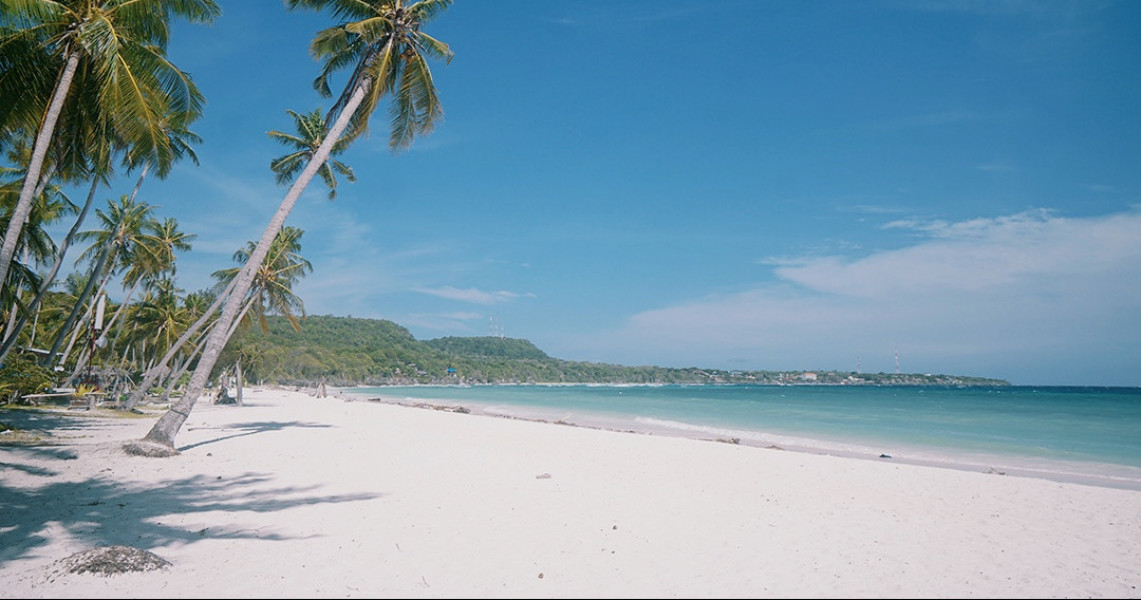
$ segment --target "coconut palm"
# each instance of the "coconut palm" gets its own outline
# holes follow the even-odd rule
[[[77,209],[57,185],[49,185],[45,180],[34,195],[35,199],[17,243],[17,250],[23,253],[29,270],[36,265],[46,264],[53,260],[57,252],[56,246],[44,229],[64,216],[74,213]],[[0,167],[0,229],[6,230],[18,199],[25,171],[22,167]],[[6,161],[16,165],[25,165],[31,155],[31,140],[21,132],[14,132],[4,137],[3,154]],[[0,294],[0,306],[7,306],[18,299],[7,295],[7,286]],[[20,278],[8,278],[19,287],[26,289]],[[6,337],[14,333],[10,326],[5,332]]]
[[[14,261],[8,273],[8,279],[0,288],[0,306],[9,310],[0,335],[0,363],[23,336],[20,335],[26,323],[36,313],[49,284],[35,270],[35,265],[42,264],[53,259],[57,249],[44,227],[76,208],[61,194],[40,194],[34,204],[26,225],[21,232],[23,261]],[[10,208],[16,197],[14,186],[0,186],[0,204],[4,208]],[[4,224],[10,212],[0,210],[0,225]],[[30,338],[23,343],[30,344]]]
[[[232,291],[236,283],[235,278],[219,294],[212,296],[208,290],[188,295],[184,300],[184,304],[191,316],[197,315],[196,321],[187,327],[159,362],[145,371],[143,381],[131,392],[124,406],[125,410],[134,410],[135,406],[139,403],[157,380],[162,377],[185,344],[201,331],[210,330],[216,323],[216,312]],[[196,348],[192,354],[196,354],[200,349]]]
[[[326,117],[327,130],[321,143],[282,201],[245,265],[236,277],[234,289],[226,300],[218,326],[212,331],[183,397],[159,419],[143,439],[126,445],[127,452],[160,456],[178,454],[173,441],[203,390],[216,362],[228,339],[230,328],[272,243],[299,197],[328,158],[342,136],[353,139],[367,132],[369,119],[384,97],[390,97],[391,129],[389,147],[395,151],[407,149],[416,135],[429,133],[443,113],[428,64],[431,58],[450,60],[453,55],[448,46],[421,31],[421,27],[452,4],[452,0],[423,0],[407,3],[403,0],[285,0],[289,8],[329,9],[338,18],[347,19],[342,23],[318,32],[310,46],[311,54],[325,64],[313,85],[325,97],[332,97],[328,82],[332,74],[346,67],[352,68],[348,82]]]
[[[123,324],[119,319],[140,284],[149,284],[172,278],[176,274],[175,253],[191,250],[190,241],[198,236],[180,230],[176,219],[169,217],[161,221],[149,219],[143,223],[143,230],[131,249],[122,278],[127,293],[120,307],[106,325],[105,333],[118,323],[116,337]]]
[[[250,326],[255,317],[262,330],[267,332],[269,328],[266,315],[270,313],[280,314],[286,318],[296,332],[301,329],[297,315],[304,317],[304,305],[300,298],[292,292],[293,283],[312,271],[312,265],[299,255],[302,230],[286,226],[277,235],[266,258],[256,273],[249,297],[232,325],[227,335],[228,340],[237,329]],[[236,379],[235,399],[238,406],[242,405],[241,354],[235,360],[234,371]],[[241,268],[219,270],[212,275],[219,280],[219,286],[235,279]],[[236,252],[233,258],[243,265],[257,245],[250,241],[246,247]]]
[[[311,263],[300,255],[300,240],[303,230],[285,225],[277,235],[265,259],[256,272],[249,296],[239,316],[234,322],[237,327],[249,326],[255,317],[263,331],[268,331],[267,314],[278,314],[286,318],[295,331],[300,330],[298,315],[304,317],[304,305],[300,298],[293,293],[293,284],[313,271]],[[219,282],[218,286],[223,287],[238,276],[241,266],[217,271],[212,274]],[[243,266],[256,248],[256,243],[248,242],[246,246],[233,254],[234,260]]]
[[[106,345],[109,332],[115,329],[115,339],[111,344],[111,348],[117,348],[124,321],[120,319],[130,306],[130,300],[140,285],[145,285],[153,291],[172,285],[175,272],[175,252],[190,250],[189,241],[197,236],[179,231],[177,219],[169,218],[162,221],[148,218],[143,214],[138,234],[133,236],[124,236],[124,249],[119,258],[124,269],[122,281],[126,296],[102,328],[94,347],[101,348]],[[92,357],[81,353],[77,358],[73,373],[73,378]],[[104,285],[114,269],[108,269],[103,279]]]
[[[149,282],[147,291],[136,307],[133,320],[134,326],[130,334],[132,342],[144,342],[148,353],[153,359],[144,358],[144,362],[157,361],[158,357],[170,349],[188,325],[188,313],[179,296],[180,290],[175,287],[173,280],[166,277]]]
[[[90,277],[85,288],[63,327],[58,333],[51,349],[41,363],[45,366],[52,367],[63,340],[72,329],[88,298],[98,297],[98,293],[91,295],[97,288],[101,292],[109,278],[118,268],[122,260],[130,256],[150,217],[152,207],[144,203],[136,203],[124,194],[117,203],[109,201],[107,213],[97,209],[96,214],[103,228],[80,233],[80,238],[93,240],[91,245],[81,254],[80,259],[89,259],[92,264]],[[68,350],[63,353],[65,357],[70,350],[70,343]],[[72,343],[76,340],[73,334]]]
[[[26,325],[29,314],[36,314],[53,284],[63,262],[67,251],[77,235],[92,205],[100,181],[100,177],[94,177],[85,203],[79,213],[71,228],[58,247],[53,265],[47,274],[42,278],[39,290],[25,312],[13,326],[9,336],[0,348],[0,364],[7,357],[14,344],[16,337]]]
[[[45,228],[67,215],[75,212],[77,207],[55,186],[48,186],[43,193],[38,195],[28,216],[24,227],[21,231],[17,246],[25,257],[24,271],[33,273],[36,265],[43,265],[55,259],[57,248]],[[31,285],[28,280],[13,276],[10,270],[9,277],[9,284],[0,290],[0,306],[8,307],[19,300],[16,289],[35,294],[38,290],[38,285]],[[0,227],[6,225],[11,217],[13,208],[18,196],[18,182],[0,183]],[[11,328],[5,331],[6,336],[14,333]]]
[[[324,137],[324,119],[319,108],[308,113],[300,114],[288,109],[287,113],[294,119],[297,134],[288,134],[275,130],[267,132],[270,137],[295,150],[272,161],[270,167],[277,175],[276,179],[279,184],[290,183],[302,169],[308,164],[319,147]],[[328,197],[332,201],[336,196],[337,180],[335,174],[339,173],[352,183],[356,181],[355,174],[350,166],[333,158],[346,150],[350,140],[342,139],[335,144],[329,154],[329,159],[316,171],[329,189]]]
[[[222,12],[213,0],[22,0],[5,2],[0,13],[0,80],[0,96],[6,100],[0,116],[0,130],[24,129],[37,132],[33,152],[18,200],[0,248],[0,281],[4,281],[15,253],[17,239],[27,217],[58,122],[69,99],[98,111],[98,118],[86,120],[95,123],[107,122],[126,146],[164,155],[171,153],[169,140],[161,130],[162,114],[199,112],[204,99],[190,77],[168,61],[165,55],[172,17],[181,17],[193,22],[208,23]],[[79,88],[73,95],[73,82]]]

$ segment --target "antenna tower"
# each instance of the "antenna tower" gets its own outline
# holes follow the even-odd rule
[[[896,349],[895,352],[894,356],[895,360],[895,372],[896,374],[900,374],[900,367],[898,349]]]

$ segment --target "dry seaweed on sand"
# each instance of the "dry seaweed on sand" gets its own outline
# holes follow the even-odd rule
[[[79,552],[56,562],[64,571],[75,574],[90,573],[106,576],[131,572],[146,572],[165,568],[173,564],[149,551],[129,546],[115,545],[95,548]]]

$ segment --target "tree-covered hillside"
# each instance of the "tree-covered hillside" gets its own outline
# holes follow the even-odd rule
[[[269,317],[267,333],[255,326],[233,336],[218,366],[226,368],[240,359],[244,374],[249,381],[305,386],[321,381],[333,386],[436,383],[714,383],[894,385],[1006,385],[1000,380],[956,376],[815,371],[724,371],[715,369],[632,366],[570,361],[551,357],[527,340],[498,337],[447,337],[422,341],[416,340],[407,329],[387,320],[308,315],[296,332],[285,318]]]

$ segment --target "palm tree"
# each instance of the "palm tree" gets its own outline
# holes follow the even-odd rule
[[[198,236],[180,231],[177,220],[169,217],[162,221],[148,220],[143,223],[143,229],[136,241],[126,262],[127,267],[123,274],[123,286],[127,288],[127,293],[120,307],[108,322],[105,328],[105,333],[118,323],[116,339],[121,331],[122,324],[119,320],[139,284],[150,284],[172,278],[176,273],[175,252],[191,250],[190,241]]]
[[[265,260],[255,276],[249,297],[227,334],[228,340],[238,328],[250,326],[251,317],[256,317],[263,332],[267,332],[269,328],[266,314],[276,313],[285,317],[296,332],[300,330],[300,323],[296,314],[305,315],[303,301],[292,292],[293,284],[313,270],[311,263],[300,256],[300,238],[303,233],[301,229],[285,226],[277,235]],[[235,360],[235,372],[236,378],[235,397],[237,405],[242,406],[242,379],[241,354]],[[219,280],[219,285],[233,281],[240,271],[240,267],[217,271],[212,275]],[[246,247],[236,252],[233,257],[237,262],[245,264],[256,245],[250,241]]]
[[[288,184],[308,164],[319,147],[324,135],[324,119],[319,108],[301,115],[288,109],[287,113],[294,119],[298,134],[288,134],[274,130],[267,132],[270,137],[296,150],[271,161],[270,167],[277,175],[277,184]],[[355,174],[350,166],[331,157],[341,154],[347,149],[350,140],[342,139],[335,144],[330,152],[329,159],[316,171],[329,188],[329,200],[335,199],[337,183],[335,173],[339,173],[352,183],[356,181]]]
[[[162,278],[149,283],[148,290],[137,306],[133,321],[135,325],[131,333],[132,341],[144,341],[147,345],[147,353],[156,360],[163,353],[169,350],[187,326],[188,309],[180,302],[179,291],[170,278]],[[149,362],[145,357],[143,362]]]
[[[15,338],[25,326],[27,322],[28,315],[37,313],[54,281],[63,263],[67,251],[71,243],[78,234],[79,230],[94,201],[95,194],[100,181],[100,177],[94,177],[86,201],[69,231],[58,247],[53,265],[47,274],[42,278],[39,291],[27,308],[26,313],[13,326],[9,336],[0,348],[0,365],[8,355],[14,344]]]
[[[102,291],[108,279],[118,268],[122,260],[130,256],[150,217],[151,206],[144,203],[136,203],[124,194],[118,203],[109,202],[109,210],[105,213],[98,209],[96,213],[102,225],[101,229],[80,233],[82,239],[93,239],[92,243],[80,258],[88,258],[92,261],[91,275],[85,288],[47,355],[42,362],[43,366],[51,367],[67,334],[71,332],[78,316],[88,298],[98,297],[98,293],[92,296],[98,283],[98,290]]]
[[[300,323],[296,315],[305,316],[303,301],[292,292],[293,284],[313,271],[311,263],[300,255],[300,240],[303,230],[285,225],[275,238],[266,258],[256,272],[249,296],[238,317],[234,322],[236,326],[250,325],[245,316],[250,315],[256,318],[263,331],[268,331],[267,314],[279,314],[286,318],[296,332],[300,330]],[[212,274],[219,282],[219,287],[224,287],[240,273],[241,266],[217,271]],[[244,266],[257,246],[252,242],[248,242],[245,248],[240,249],[233,254],[234,260]]]
[[[428,58],[452,59],[453,54],[448,46],[421,31],[421,26],[450,6],[453,0],[420,0],[409,4],[402,0],[285,0],[290,8],[329,9],[345,22],[318,32],[310,46],[311,53],[325,64],[313,85],[324,97],[332,97],[327,79],[335,72],[350,65],[353,69],[348,82],[326,117],[327,130],[321,143],[280,204],[246,264],[235,279],[236,285],[226,301],[218,326],[212,331],[184,395],[170,410],[161,417],[143,439],[126,445],[125,449],[134,454],[164,456],[175,455],[174,439],[202,392],[214,366],[227,341],[231,324],[274,240],[300,195],[328,158],[343,134],[351,140],[367,132],[369,119],[385,94],[392,98],[390,148],[395,151],[407,149],[415,135],[428,133],[443,114],[428,64]]]
[[[0,287],[0,308],[8,308],[8,314],[0,333],[0,363],[7,356],[9,351],[23,340],[24,345],[31,346],[32,337],[20,335],[26,323],[36,315],[50,282],[39,276],[34,269],[36,265],[53,259],[57,249],[44,227],[75,208],[65,196],[58,194],[40,194],[34,204],[26,226],[21,232],[23,261],[14,261],[6,282]],[[0,201],[6,209],[16,197],[15,190],[8,186],[0,186]],[[0,216],[0,225],[7,219],[7,213]]]
[[[208,329],[214,326],[217,322],[214,318],[216,312],[232,291],[236,283],[235,278],[218,294],[211,298],[209,291],[201,291],[187,296],[184,300],[184,304],[191,316],[198,315],[194,323],[187,327],[163,357],[153,366],[146,370],[143,381],[130,394],[124,406],[125,410],[133,410],[146,394],[154,383],[161,377],[183,346],[204,327]]]
[[[25,226],[20,233],[18,248],[22,250],[27,264],[21,266],[20,273],[31,273],[36,265],[41,265],[53,260],[58,250],[45,228],[66,215],[73,212],[77,209],[64,194],[55,186],[49,186],[44,193],[38,194],[27,219]],[[13,277],[14,270],[9,271],[9,281],[0,291],[0,306],[7,307],[19,301],[18,289],[34,293],[38,292],[38,285],[31,285],[27,278]],[[17,196],[17,182],[0,183],[0,226],[6,225],[10,219]],[[14,326],[10,325],[5,331],[5,337],[15,334]],[[14,260],[13,265],[19,264]]]
[[[191,78],[168,61],[165,55],[172,16],[206,24],[222,12],[213,0],[22,0],[4,3],[0,21],[0,91],[7,107],[0,113],[0,130],[24,129],[38,132],[17,205],[11,216],[0,251],[0,282],[5,280],[15,252],[17,238],[25,222],[57,124],[70,97],[88,107],[98,107],[97,122],[107,121],[125,145],[162,155],[170,154],[169,139],[161,132],[161,116],[170,113],[199,113],[203,98]],[[49,99],[45,98],[50,74],[54,75]],[[71,94],[73,82],[79,83],[78,94]]]
[[[35,199],[17,243],[17,250],[23,253],[26,264],[21,269],[21,273],[31,272],[35,265],[43,265],[54,259],[57,254],[57,247],[45,230],[47,226],[78,209],[56,185],[48,185],[45,180],[34,195]],[[0,229],[6,229],[16,205],[24,176],[24,169],[17,167],[0,167]],[[19,165],[26,164],[31,154],[31,140],[21,131],[5,134],[2,146],[4,157],[10,163]],[[0,310],[22,301],[16,290],[37,291],[27,278],[13,275],[10,270],[8,281],[0,290]],[[12,310],[9,314],[9,323],[3,334],[4,338],[10,338],[18,333],[13,319],[18,311]],[[0,363],[4,359],[0,354]]]

